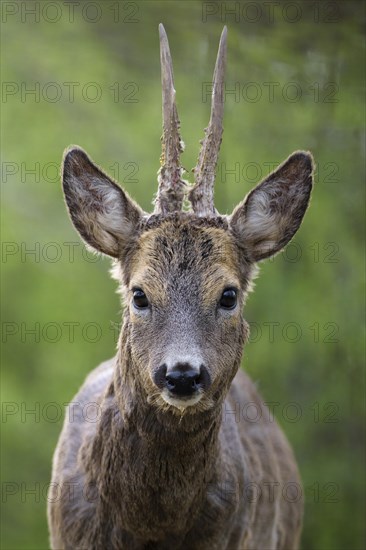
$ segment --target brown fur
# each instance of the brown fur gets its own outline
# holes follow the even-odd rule
[[[281,495],[291,481],[300,491],[300,482],[291,449],[246,375],[239,371],[231,384],[240,363],[242,346],[249,333],[239,309],[236,315],[221,319],[212,309],[226,283],[240,285],[240,301],[243,305],[252,271],[225,219],[197,219],[190,214],[181,213],[148,222],[140,221],[134,245],[124,252],[123,287],[126,304],[126,312],[116,360],[93,372],[73,401],[82,403],[95,402],[100,404],[102,412],[97,423],[89,425],[81,415],[74,424],[66,422],[54,459],[53,488],[50,495],[49,516],[52,548],[146,548],[219,549],[298,548],[302,511],[302,498],[291,503]],[[196,338],[204,349],[214,382],[198,406],[188,407],[183,413],[161,401],[150,376],[165,347],[178,339],[191,346]],[[139,318],[131,311],[129,289],[142,282],[156,309],[154,322]],[[248,403],[256,403],[263,413],[261,419],[252,423],[242,413]],[[254,498],[259,490],[262,498]]]
[[[169,550],[296,550],[299,545],[303,507],[301,486],[294,456],[282,432],[273,420],[250,379],[239,369],[243,346],[248,338],[248,326],[241,314],[256,271],[256,262],[281,250],[298,230],[309,201],[313,177],[313,162],[310,153],[297,152],[255,188],[230,216],[185,212],[145,214],[137,204],[79,148],[72,148],[64,156],[63,183],[66,202],[74,225],[89,246],[114,258],[115,270],[125,303],[124,320],[115,359],[98,367],[87,378],[69,409],[54,457],[48,511],[52,549]],[[166,365],[205,369],[205,378],[192,400],[170,395]],[[221,298],[228,287],[237,291],[237,302],[232,309],[222,307]],[[144,290],[149,307],[137,308],[133,298],[136,288]],[[93,423],[85,413],[91,403],[100,413]],[[257,417],[254,421],[247,411],[254,406]],[[163,388],[158,382],[163,371]]]

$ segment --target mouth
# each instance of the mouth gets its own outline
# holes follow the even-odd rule
[[[182,412],[186,409],[195,405],[201,400],[203,395],[201,392],[197,392],[193,395],[185,397],[181,396],[174,395],[166,389],[164,389],[161,394],[162,399],[168,404],[178,409]]]

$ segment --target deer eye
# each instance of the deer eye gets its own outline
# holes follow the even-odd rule
[[[140,289],[134,289],[133,292],[133,302],[135,306],[139,309],[144,309],[148,307],[149,303],[147,298],[144,292]]]
[[[237,293],[236,289],[232,288],[228,288],[223,291],[223,292],[219,302],[220,307],[224,308],[225,309],[234,309],[237,303]]]

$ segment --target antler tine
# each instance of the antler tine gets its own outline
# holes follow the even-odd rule
[[[158,192],[155,201],[155,213],[167,214],[167,213],[181,210],[185,191],[185,183],[181,178],[184,169],[180,166],[180,155],[184,148],[179,131],[180,125],[175,100],[175,94],[172,63],[167,35],[162,24],[159,25],[162,92],[163,135],[161,139],[162,143],[162,152],[160,162],[161,166],[158,173]]]
[[[189,199],[192,205],[193,211],[200,216],[216,216],[216,211],[214,205],[214,189],[215,171],[221,143],[222,139],[223,127],[222,123],[223,119],[224,104],[223,99],[224,78],[226,62],[227,30],[226,25],[222,32],[214,71],[210,120],[208,126],[205,130],[205,136],[203,140],[196,167],[194,168],[195,184],[189,194]]]

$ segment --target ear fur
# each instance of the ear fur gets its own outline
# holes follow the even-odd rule
[[[137,204],[108,176],[95,164],[81,148],[73,146],[65,151],[63,160],[62,181],[65,199],[71,219],[76,229],[84,240],[92,247],[98,251],[113,257],[119,257],[122,250],[134,236],[138,223],[143,212]]]
[[[313,183],[314,162],[311,153],[302,151],[295,152],[247,195],[243,202],[236,207],[229,219],[231,229],[248,255],[248,259],[255,262],[271,256],[282,249],[290,240],[299,228],[308,205]]]

